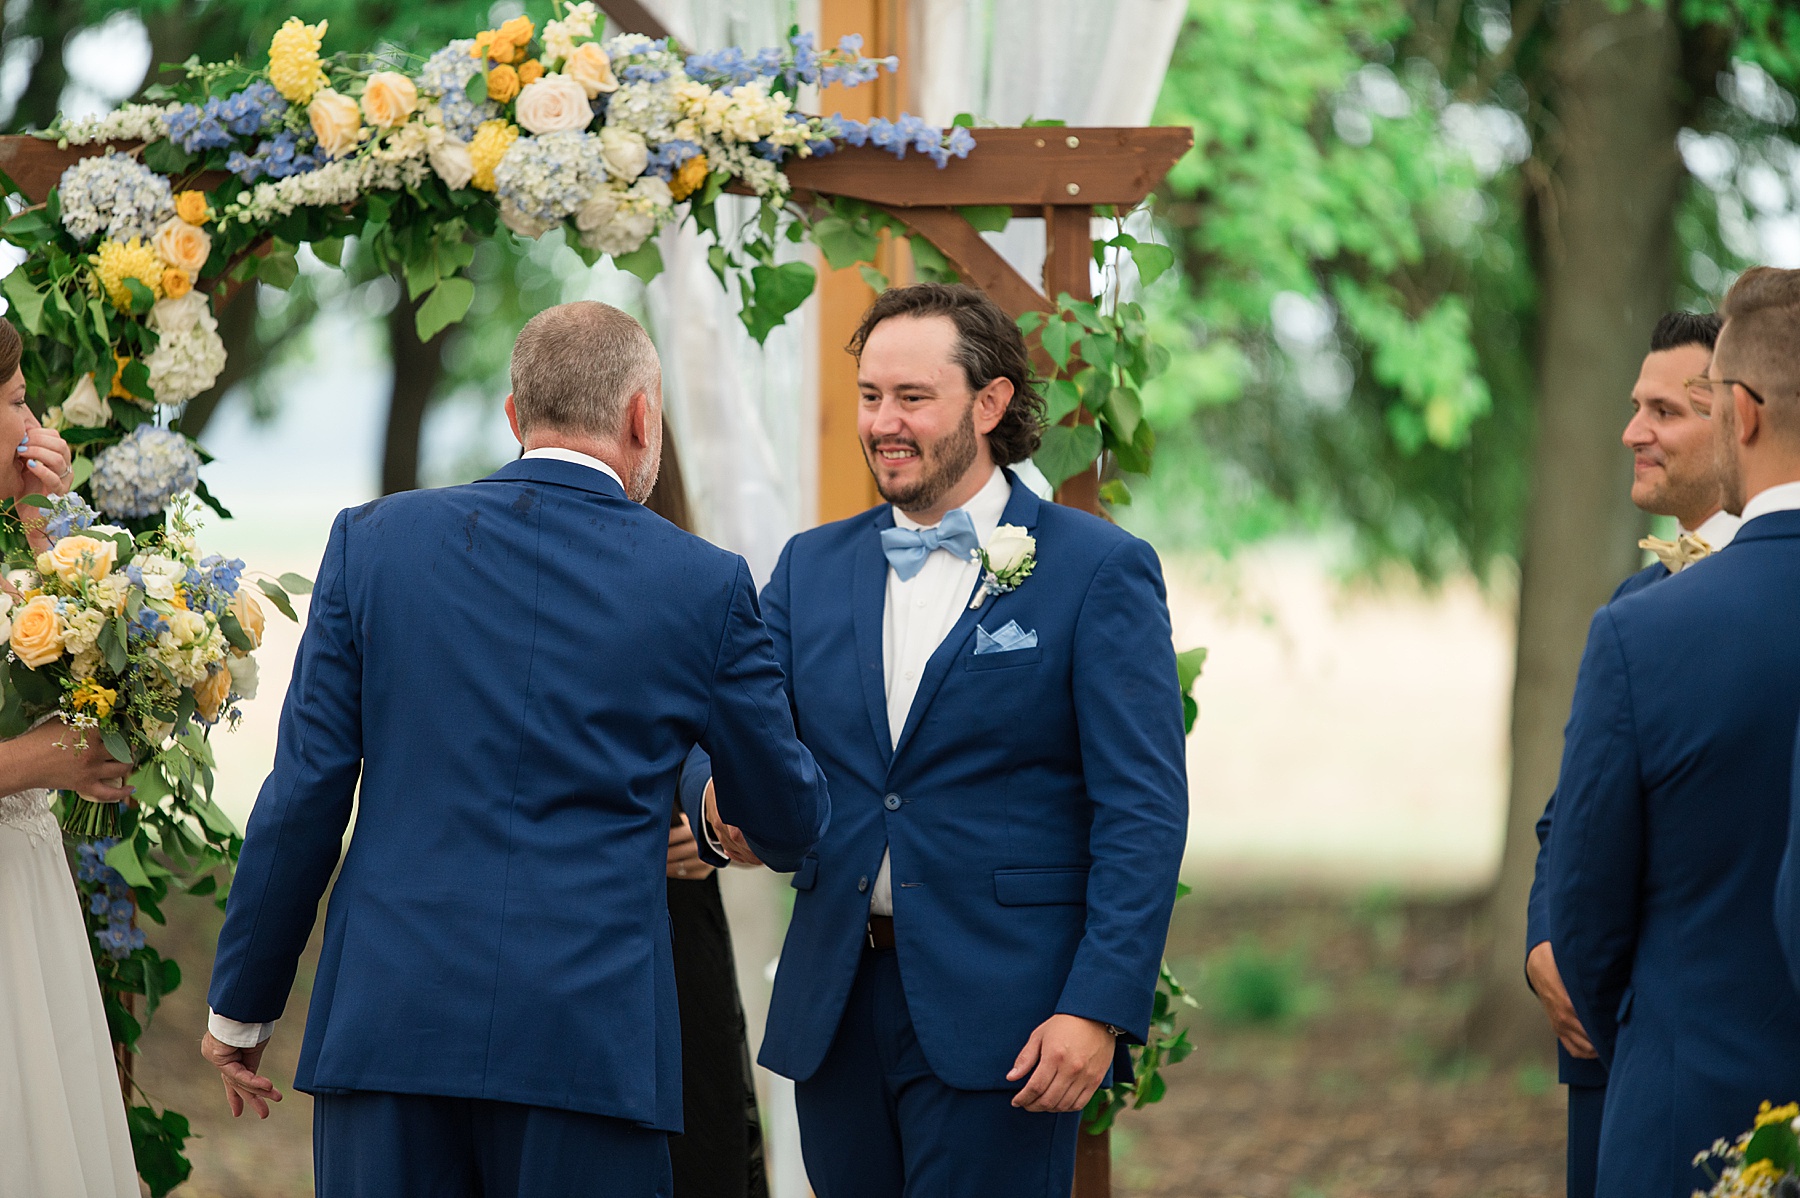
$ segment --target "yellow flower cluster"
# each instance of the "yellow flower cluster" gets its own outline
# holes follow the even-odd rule
[[[296,17],[290,17],[271,39],[269,80],[285,99],[294,104],[306,104],[327,81],[320,62],[319,52],[328,23],[322,19],[318,24],[309,26]]]
[[[1775,1107],[1765,1099],[1761,1104],[1755,1120],[1755,1128],[1759,1129],[1773,1123],[1789,1123],[1800,1117],[1800,1102],[1786,1104],[1780,1107]]]
[[[534,36],[535,28],[529,17],[519,16],[506,21],[499,29],[483,31],[477,34],[470,52],[472,57],[484,58],[499,64],[511,64],[524,58],[526,48]]]
[[[684,200],[706,182],[709,172],[706,156],[702,154],[688,159],[676,172],[669,185],[672,198],[678,202]]]
[[[518,128],[503,120],[496,119],[482,122],[469,145],[469,154],[474,167],[474,174],[470,181],[471,186],[491,192],[496,191],[495,169],[513,143],[520,136]]]
[[[91,678],[81,682],[71,694],[71,704],[77,711],[89,711],[98,719],[104,720],[110,716],[117,701],[118,696],[117,691],[100,685]]]
[[[107,398],[136,399],[123,383],[123,372],[133,359],[129,356],[115,352],[115,370]],[[180,271],[170,268],[165,273],[165,281],[169,273],[181,275]]]
[[[131,295],[125,280],[135,279],[160,298],[163,294],[163,279],[168,266],[157,254],[153,247],[134,237],[123,243],[110,239],[102,242],[91,260],[99,282],[116,309],[125,310],[131,306]]]

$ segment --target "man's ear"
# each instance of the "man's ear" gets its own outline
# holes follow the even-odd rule
[[[525,437],[521,430],[513,395],[509,393],[506,397],[504,403],[504,409],[514,436],[521,446],[525,446]]]
[[[1015,393],[1014,385],[1010,379],[1000,377],[993,380],[978,392],[973,401],[973,421],[975,429],[984,436],[992,432],[1004,416]]]
[[[1760,434],[1764,415],[1760,405],[1750,395],[1747,389],[1741,385],[1735,385],[1732,389],[1734,408],[1737,424],[1737,438],[1739,443],[1747,446],[1754,442]]]
[[[633,394],[628,403],[628,414],[627,427],[629,436],[635,445],[648,448],[652,440],[650,431],[651,407],[648,392],[640,391]]]

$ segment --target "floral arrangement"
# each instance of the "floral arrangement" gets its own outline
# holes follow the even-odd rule
[[[1694,1157],[1694,1166],[1704,1167],[1717,1178],[1712,1188],[1704,1193],[1695,1190],[1695,1198],[1787,1198],[1800,1193],[1800,1102],[1777,1107],[1764,1100],[1751,1129],[1729,1143],[1721,1139]]]
[[[98,514],[76,495],[44,501],[43,514],[21,527],[43,533],[42,550],[9,553],[5,593],[0,595],[0,632],[9,647],[0,675],[0,735],[13,735],[47,716],[61,719],[76,746],[98,736],[115,759],[166,777],[195,778],[207,728],[239,720],[238,700],[255,698],[258,675],[253,651],[261,644],[266,615],[245,582],[243,561],[201,554],[195,542],[192,497],[174,502],[162,529],[135,535],[121,527],[98,523]],[[64,828],[87,840],[119,835],[121,805],[93,803],[66,799]],[[289,592],[309,590],[303,579],[259,580],[262,592],[292,616]],[[197,789],[179,797],[202,823],[230,827]],[[187,445],[177,434],[142,427],[108,454],[142,442],[146,431]]]
[[[777,261],[777,244],[803,236],[813,215],[790,207],[783,163],[855,144],[926,155],[941,166],[974,147],[968,128],[939,129],[914,118],[863,123],[801,112],[795,104],[804,85],[866,83],[898,62],[865,57],[855,36],[826,51],[796,30],[783,47],[684,56],[667,43],[632,34],[601,40],[604,19],[592,2],[558,5],[541,28],[526,15],[452,42],[422,59],[398,52],[326,54],[327,23],[290,18],[272,37],[266,66],[189,61],[184,80],[99,117],[57,121],[42,137],[96,151],[69,167],[44,203],[21,207],[0,232],[30,255],[0,286],[30,343],[25,354],[28,393],[52,400],[47,419],[77,448],[77,483],[108,518],[155,521],[167,496],[196,485],[189,460],[166,439],[135,440],[140,425],[177,425],[181,404],[215,385],[227,361],[215,307],[249,278],[284,287],[296,276],[299,244],[335,263],[345,237],[361,236],[384,266],[404,274],[422,339],[463,318],[473,297],[471,238],[505,228],[532,239],[558,228],[589,262],[605,254],[647,279],[660,269],[654,233],[681,219],[715,236],[714,270],[743,294],[745,323],[761,338],[809,295],[815,278],[807,263]],[[748,228],[722,230],[713,205],[728,186],[759,198],[763,211]]]

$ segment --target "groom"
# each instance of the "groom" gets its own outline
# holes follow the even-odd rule
[[[639,507],[655,482],[661,438],[660,368],[647,334],[625,313],[595,302],[549,308],[526,324],[513,350],[507,411],[524,456],[474,485],[396,495],[339,515],[331,532],[284,711],[274,765],[249,822],[208,995],[213,1011],[203,1051],[221,1070],[234,1113],[279,1097],[255,1069],[282,1009],[355,804],[356,827],[333,891],[295,1086],[316,1095],[314,1142],[318,1194],[393,1198],[668,1194],[667,1134],[681,1130],[680,1050],[663,875],[676,772],[696,743],[710,751],[727,812],[761,855],[794,869],[827,827],[830,800],[812,756],[796,740],[781,671],[744,564]]]
[[[1081,1108],[1146,1033],[1185,839],[1187,803],[1182,712],[1160,565],[1147,544],[1088,514],[1042,502],[1005,467],[1037,447],[1042,410],[1017,326],[983,294],[967,288],[926,284],[884,292],[857,331],[860,440],[886,505],[790,540],[763,597],[801,734],[830,780],[835,818],[829,835],[794,873],[795,904],[769,1011],[760,1062],[795,1081],[805,1165],[819,1198],[981,1194],[986,1198],[1068,1198]],[[755,849],[729,825],[733,782],[719,775],[708,830],[735,860],[755,861]],[[970,552],[985,545],[997,570],[1016,564],[1034,537],[1034,568],[1006,571],[1001,594],[989,594]],[[684,790],[705,782],[704,769],[685,773]]]

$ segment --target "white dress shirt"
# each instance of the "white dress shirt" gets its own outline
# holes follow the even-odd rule
[[[208,1030],[214,1038],[227,1045],[242,1048],[255,1047],[271,1037],[276,1021],[264,1023],[244,1023],[220,1015],[209,1008]],[[623,483],[614,469],[601,460],[580,452],[560,447],[544,447],[527,451],[521,456],[525,459],[559,460],[586,466],[604,473],[623,487]]]
[[[909,716],[926,664],[967,608],[981,575],[977,561],[959,558],[944,550],[930,552],[920,570],[911,578],[903,581],[890,565],[888,570],[883,623],[883,658],[886,705],[891,744],[897,745]],[[997,467],[986,484],[964,507],[983,546],[995,534],[1012,491],[1005,473]],[[885,852],[871,895],[870,913],[892,916],[893,908],[890,860]],[[916,530],[924,527],[896,508],[892,512],[896,527]]]
[[[1704,540],[1713,552],[1719,551],[1731,542],[1746,516],[1734,516],[1722,509],[1703,522],[1697,529],[1681,529]]]
[[[1768,487],[1747,501],[1741,515],[1741,521],[1746,524],[1757,517],[1774,512],[1800,509],[1800,480]]]

